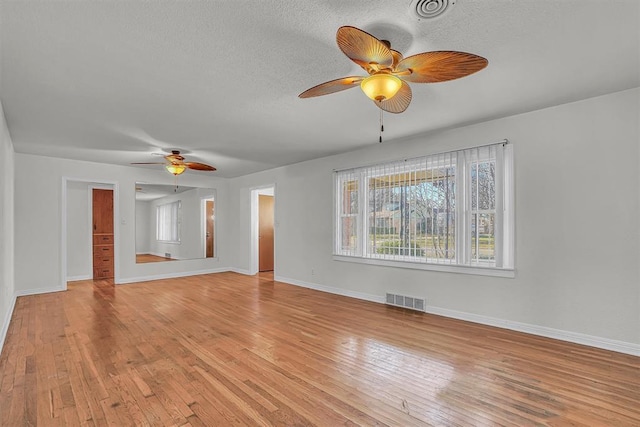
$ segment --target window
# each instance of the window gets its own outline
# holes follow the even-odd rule
[[[156,240],[158,241],[170,243],[180,243],[180,218],[181,204],[180,200],[175,202],[169,203],[157,206],[156,209],[157,220],[156,225]]]
[[[336,228],[334,255],[371,260],[400,262],[420,264],[425,268],[435,266],[474,267],[492,269],[513,269],[512,149],[510,145],[502,143],[481,147],[336,172],[335,177],[336,211]]]

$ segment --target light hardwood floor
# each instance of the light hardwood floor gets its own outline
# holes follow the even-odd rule
[[[162,257],[150,254],[136,254],[136,263],[145,263],[156,262],[175,261],[175,259],[164,257]]]
[[[342,297],[275,282],[267,274],[249,278],[232,272],[117,286],[107,281],[71,282],[69,291],[18,298],[0,363],[0,426],[38,425],[42,426],[109,425],[304,426],[308,425],[471,426],[515,425],[640,426],[640,358]]]

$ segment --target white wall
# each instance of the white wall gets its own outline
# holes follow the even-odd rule
[[[90,183],[84,182],[78,182],[70,181],[67,188],[67,280],[83,280],[92,278],[92,236],[89,207],[89,198],[91,193],[89,190]]]
[[[6,122],[2,105],[0,101],[0,352],[1,352],[15,301],[14,286],[14,170],[14,153],[13,146]]]
[[[151,219],[150,202],[148,201],[137,200],[135,206],[135,236],[136,234],[135,246],[137,254],[150,254],[151,232]]]
[[[161,170],[143,169],[15,153],[15,211],[19,213],[15,219],[16,242],[15,247],[15,289],[21,293],[49,292],[64,289],[62,247],[61,243],[63,234],[62,223],[62,183],[64,175],[72,181],[83,181],[116,183],[115,202],[120,215],[115,219],[116,279],[120,284],[144,279],[175,276],[197,272],[227,270],[231,264],[226,242],[228,234],[224,226],[219,228],[219,257],[215,259],[198,259],[160,263],[135,264],[135,182],[139,181],[169,185],[174,184],[174,177]],[[219,203],[218,220],[221,225],[228,220],[227,181],[211,174],[193,172],[181,175],[179,182],[186,186],[216,188]]]
[[[426,297],[429,310],[433,312],[587,342],[610,343],[610,347],[630,345],[631,351],[640,350],[640,223],[639,134],[638,127],[640,88],[424,136],[405,141],[376,144],[362,150],[280,168],[231,180],[230,189],[234,243],[232,258],[238,271],[248,270],[250,265],[250,188],[276,182],[276,273],[281,280],[378,301],[389,291]],[[516,178],[516,278],[509,279],[403,269],[335,261],[331,257],[333,227],[332,170],[440,152],[498,141],[505,138],[513,144]]]

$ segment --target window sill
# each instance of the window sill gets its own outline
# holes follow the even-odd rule
[[[377,259],[338,255],[333,255],[333,260],[337,261],[346,262],[393,267],[409,269],[413,269],[444,272],[497,277],[511,278],[515,277],[515,269],[506,269],[486,267],[481,267],[454,265],[431,264]]]

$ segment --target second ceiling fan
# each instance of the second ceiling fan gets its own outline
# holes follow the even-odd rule
[[[180,175],[187,169],[203,171],[216,171],[215,167],[203,163],[195,162],[185,162],[183,157],[178,150],[174,150],[169,154],[163,157],[167,160],[164,162],[136,162],[130,164],[159,164],[164,165],[166,170],[170,173],[176,176]]]
[[[360,86],[367,96],[382,110],[392,113],[400,113],[406,110],[412,100],[412,92],[408,83],[431,83],[448,81],[467,76],[481,70],[487,66],[489,60],[474,54],[455,51],[440,51],[424,52],[404,58],[401,53],[391,48],[388,41],[379,39],[364,31],[351,26],[343,26],[338,29],[336,37],[337,43],[343,53],[367,72],[369,76],[351,76],[329,81],[313,87],[301,93],[300,99],[325,95]]]

